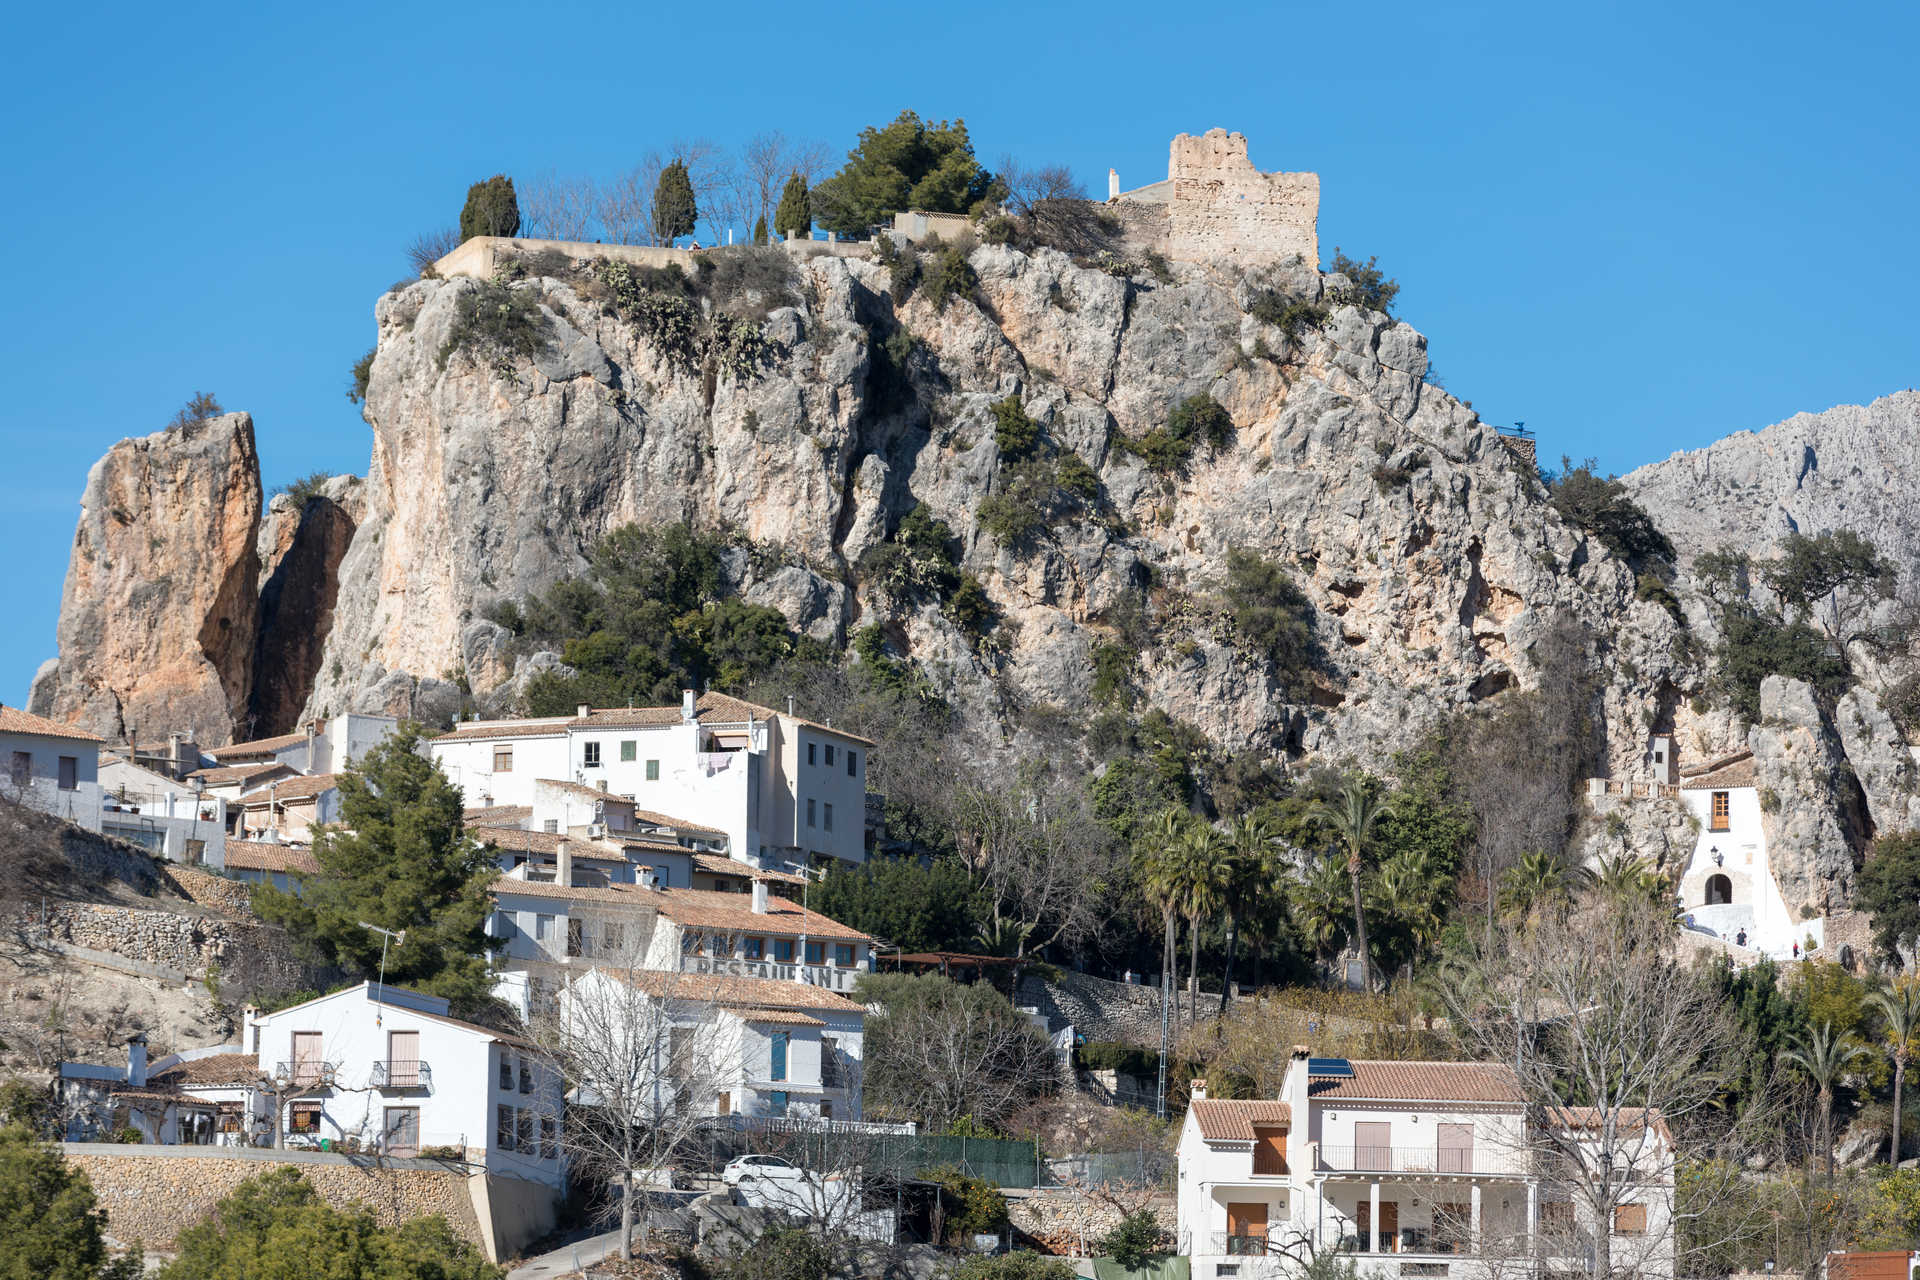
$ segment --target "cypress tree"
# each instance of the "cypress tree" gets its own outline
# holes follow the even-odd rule
[[[768,231],[765,217],[763,215],[757,218],[753,230],[753,244],[763,246],[768,243]]]
[[[521,220],[512,179],[503,175],[496,175],[470,187],[460,218],[460,235],[462,241],[483,235],[511,237],[518,234]]]
[[[788,179],[776,211],[774,225],[775,232],[784,238],[791,234],[804,238],[810,235],[812,227],[811,198],[806,184],[797,172]]]
[[[699,216],[694,192],[686,164],[678,158],[663,169],[656,187],[653,214],[653,231],[662,243],[671,244],[677,237],[693,233]]]

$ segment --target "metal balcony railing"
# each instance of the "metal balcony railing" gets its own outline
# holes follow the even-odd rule
[[[1521,1152],[1498,1150],[1368,1145],[1354,1146],[1323,1146],[1320,1150],[1319,1168],[1326,1171],[1375,1173],[1523,1175],[1526,1171],[1526,1156]]]
[[[1204,1253],[1214,1256],[1250,1257],[1267,1256],[1271,1250],[1278,1254],[1278,1243],[1270,1243],[1268,1235],[1261,1231],[1222,1232],[1207,1233]]]
[[[331,1086],[337,1077],[339,1069],[339,1063],[321,1060],[301,1060],[292,1062],[277,1062],[272,1077],[277,1081],[303,1088]]]
[[[377,1088],[394,1089],[430,1088],[432,1083],[431,1067],[427,1062],[414,1060],[383,1060],[373,1063],[371,1086]]]

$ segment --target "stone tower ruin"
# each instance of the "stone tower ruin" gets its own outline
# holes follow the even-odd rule
[[[1200,136],[1181,134],[1171,140],[1168,179],[1109,198],[1114,211],[1121,217],[1129,244],[1142,250],[1151,249],[1179,261],[1282,262],[1297,256],[1304,262],[1317,265],[1318,174],[1259,171],[1250,163],[1244,135],[1216,128]]]

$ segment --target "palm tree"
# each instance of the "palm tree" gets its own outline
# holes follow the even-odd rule
[[[1292,909],[1297,925],[1317,958],[1331,953],[1346,931],[1350,920],[1345,869],[1338,859],[1332,857],[1316,858],[1307,869],[1303,878],[1290,886]]]
[[[1820,1137],[1825,1153],[1826,1174],[1830,1182],[1833,1172],[1833,1140],[1831,1128],[1832,1091],[1834,1082],[1841,1077],[1852,1062],[1868,1053],[1865,1047],[1844,1037],[1833,1038],[1830,1022],[1822,1025],[1780,1052],[1782,1058],[1801,1069],[1817,1085],[1820,1114]]]
[[[1623,903],[1638,899],[1659,907],[1667,900],[1667,883],[1643,858],[1623,852],[1609,858],[1603,857],[1597,872],[1592,874],[1589,881],[1591,887],[1609,901]]]
[[[1350,885],[1357,944],[1362,968],[1363,988],[1373,991],[1372,971],[1361,886],[1363,858],[1373,839],[1374,828],[1389,806],[1374,788],[1359,780],[1351,780],[1342,788],[1337,804],[1323,801],[1315,806],[1314,815],[1332,827],[1345,859]]]
[[[1414,958],[1438,939],[1443,923],[1443,916],[1437,890],[1443,879],[1435,870],[1431,853],[1418,847],[1407,847],[1398,851],[1383,864],[1371,893],[1377,915],[1385,916],[1394,932],[1403,934],[1408,945],[1404,960],[1409,973]]]
[[[1896,981],[1891,987],[1877,990],[1868,995],[1867,1003],[1880,1014],[1885,1023],[1885,1037],[1894,1067],[1892,1132],[1889,1163],[1897,1167],[1901,1158],[1901,1135],[1904,1078],[1916,1034],[1920,1032],[1920,981],[1910,977]]]
[[[1266,825],[1252,814],[1242,814],[1231,826],[1226,837],[1228,853],[1228,880],[1224,901],[1227,924],[1227,947],[1221,998],[1221,1013],[1225,1014],[1232,981],[1238,939],[1238,921],[1249,915],[1258,915],[1266,903],[1276,871],[1272,835]]]
[[[1173,1001],[1177,987],[1177,921],[1182,886],[1180,860],[1177,854],[1192,819],[1185,809],[1169,805],[1149,822],[1145,843],[1139,854],[1142,883],[1150,897],[1158,901],[1163,919],[1162,987],[1163,1001]]]
[[[1189,950],[1188,985],[1189,1002],[1187,1015],[1190,1022],[1196,1017],[1198,998],[1198,944],[1202,922],[1220,911],[1225,901],[1231,876],[1226,846],[1212,826],[1196,822],[1190,828],[1181,846],[1183,914],[1187,917]]]
[[[1545,913],[1557,914],[1570,905],[1574,878],[1563,861],[1544,851],[1535,851],[1524,855],[1516,865],[1508,869],[1501,877],[1498,904],[1500,911],[1509,918],[1532,921]]]

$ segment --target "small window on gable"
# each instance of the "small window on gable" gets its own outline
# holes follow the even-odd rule
[[[816,744],[812,743],[807,743],[807,764],[810,766],[816,764]]]

